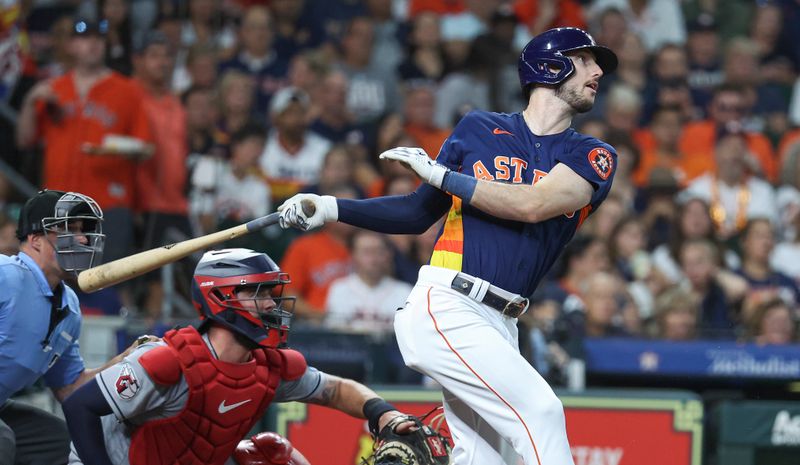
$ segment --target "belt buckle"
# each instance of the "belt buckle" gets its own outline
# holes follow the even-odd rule
[[[504,315],[514,318],[518,318],[520,315],[524,314],[528,307],[529,302],[527,298],[519,300],[515,299],[507,302],[503,309],[501,313]]]

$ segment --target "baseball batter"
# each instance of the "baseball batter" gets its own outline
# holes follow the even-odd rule
[[[446,418],[455,440],[454,465],[478,465],[504,463],[499,451],[501,440],[509,442],[527,465],[573,465],[566,433],[563,407],[551,388],[519,353],[516,318],[528,308],[527,299],[586,217],[598,208],[610,190],[616,164],[616,151],[601,141],[570,129],[573,115],[592,109],[601,76],[616,69],[617,59],[612,51],[596,44],[590,35],[577,28],[559,28],[544,32],[527,43],[519,59],[519,79],[529,101],[522,113],[504,114],[475,111],[464,117],[443,145],[435,163],[419,148],[396,148],[380,154],[383,159],[400,161],[415,171],[425,183],[409,196],[387,197],[359,201],[299,194],[281,206],[282,226],[310,229],[335,220],[386,233],[421,233],[446,212],[446,220],[428,266],[424,266],[404,308],[395,315],[395,331],[405,363],[442,384]],[[305,200],[313,202],[317,212],[307,218],[299,204]]]
[[[357,417],[368,419],[374,431],[402,415],[367,387],[356,382],[325,374],[307,365],[300,352],[282,348],[286,341],[292,311],[281,303],[295,298],[280,296],[289,279],[266,254],[243,249],[207,252],[199,262],[193,281],[193,301],[203,321],[198,330],[192,327],[169,331],[162,341],[143,344],[117,364],[104,370],[65,401],[64,410],[73,443],[70,464],[100,465],[136,465],[183,464],[212,465],[237,464],[230,457],[240,445],[238,465],[281,463],[268,435],[259,435],[244,444],[239,442],[262,416],[271,402],[300,401],[325,405]]]

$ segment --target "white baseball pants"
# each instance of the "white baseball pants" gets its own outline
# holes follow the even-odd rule
[[[574,465],[566,434],[563,406],[549,385],[519,353],[516,319],[511,318],[450,288],[451,282],[458,272],[438,267],[424,266],[404,308],[396,313],[394,324],[398,343],[406,365],[432,378],[443,387],[445,416],[455,443],[452,464],[457,465],[491,465],[504,463],[501,453],[501,443],[506,440],[521,457],[525,465]]]

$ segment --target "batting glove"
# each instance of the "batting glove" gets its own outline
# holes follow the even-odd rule
[[[331,221],[337,221],[338,217],[338,208],[335,197],[331,196],[320,196],[313,194],[297,194],[283,203],[276,209],[280,212],[279,223],[284,230],[293,227],[305,231],[315,229]],[[304,201],[313,205],[315,211],[309,216],[304,212],[303,205]]]
[[[433,161],[424,150],[420,148],[410,147],[397,147],[380,153],[379,159],[394,160],[399,162],[411,169],[425,182],[441,190],[445,175],[449,170],[444,166]]]

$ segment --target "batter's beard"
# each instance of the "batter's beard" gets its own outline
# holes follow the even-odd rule
[[[593,99],[585,97],[582,93],[582,88],[579,90],[572,87],[569,88],[563,85],[557,87],[555,95],[573,108],[576,113],[585,113],[591,110],[594,103]]]

